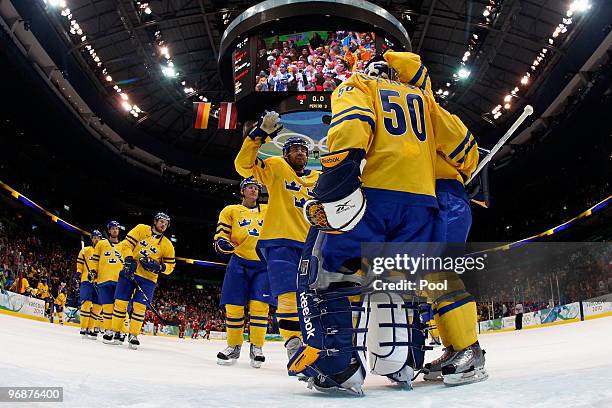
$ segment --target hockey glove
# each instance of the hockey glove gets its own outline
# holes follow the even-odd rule
[[[91,282],[95,281],[95,280],[97,276],[97,271],[93,269],[90,269],[88,273],[88,280]]]
[[[306,202],[303,209],[306,220],[313,226],[322,231],[336,233],[348,232],[354,228],[364,215],[366,207],[366,199],[361,187],[360,175],[365,162],[365,152],[361,149],[348,149],[321,156],[321,163],[323,167],[323,172],[319,177],[313,192],[314,199]]]
[[[229,241],[223,238],[218,238],[214,243],[214,248],[218,255],[229,255],[233,253],[235,249],[234,245]]]
[[[280,122],[280,118],[279,114],[274,111],[266,111],[259,119],[255,127],[247,134],[251,139],[255,140],[259,137],[264,144],[268,137],[273,138],[282,130],[283,126]]]
[[[165,271],[165,264],[161,263],[158,262],[147,257],[142,257],[144,258],[140,258],[140,263],[142,267],[146,270],[154,273],[159,274]]]
[[[124,266],[122,270],[120,272],[120,276],[129,280],[133,280],[134,278],[134,273],[136,270],[137,266],[136,262],[132,256],[127,256],[124,260]]]

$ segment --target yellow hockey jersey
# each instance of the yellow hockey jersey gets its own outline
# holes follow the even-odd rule
[[[166,264],[163,274],[168,275],[173,272],[176,264],[175,254],[175,250],[173,245],[168,238],[162,235],[157,237],[153,235],[153,229],[150,225],[140,224],[128,232],[124,241],[128,249],[127,254],[133,256],[136,261],[143,257],[147,257],[160,263]],[[135,274],[157,283],[158,274],[145,270],[138,261],[138,265]]]
[[[264,220],[268,205],[266,204],[260,204],[253,208],[249,208],[241,204],[226,206],[220,213],[214,240],[223,238],[231,242],[235,247],[234,253],[241,258],[249,260],[259,260],[255,248],[264,224]]]
[[[66,294],[64,293],[60,293],[55,299],[54,304],[64,307],[66,303]]]
[[[85,246],[84,250],[80,250],[77,257],[77,272],[81,274],[80,282],[84,282],[89,280],[88,275],[89,271],[93,269],[92,267],[96,260],[95,254],[94,247],[90,246]]]
[[[472,164],[472,156],[466,157],[468,151],[471,140],[466,141],[465,127],[458,126],[455,118],[438,105],[428,87],[428,73],[417,54],[388,51],[384,56],[387,61],[400,75],[400,82],[358,74],[353,75],[332,93],[332,119],[328,133],[327,145],[330,152],[351,148],[365,149],[367,161],[362,173],[363,186],[384,193],[392,192],[389,196],[395,200],[407,201],[414,205],[437,207],[435,195],[435,169],[438,150],[456,168],[463,171]]]
[[[266,221],[259,238],[258,246],[277,246],[275,245],[301,247],[306,238],[309,226],[303,215],[303,207],[307,200],[311,198],[313,188],[321,171],[305,169],[303,176],[298,176],[291,166],[287,163],[283,157],[272,157],[262,160],[256,156],[261,143],[260,139],[254,140],[247,136],[235,160],[235,167],[238,173],[245,178],[253,177],[266,186],[269,195]]]
[[[99,242],[95,248],[93,268],[97,271],[97,283],[99,284],[109,281],[118,282],[119,273],[123,267],[124,258],[130,255],[131,244],[130,246],[126,240],[113,245],[109,240],[105,239]]]
[[[36,296],[42,299],[48,298],[50,296],[49,291],[49,286],[46,284],[41,283],[43,282],[39,282],[36,289]]]

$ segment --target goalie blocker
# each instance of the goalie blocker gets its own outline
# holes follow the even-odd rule
[[[365,152],[361,149],[347,149],[321,156],[320,160],[323,167],[323,171],[318,180],[313,192],[315,199],[307,201],[304,206],[304,216],[309,223],[317,229],[325,232],[336,233],[350,232],[359,222],[365,213],[367,202],[361,186],[360,176],[365,163]]]

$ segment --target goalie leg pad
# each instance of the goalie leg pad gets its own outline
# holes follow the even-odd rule
[[[362,383],[365,376],[364,364],[365,360],[365,335],[367,331],[364,310],[360,302],[352,303],[350,298],[359,294],[362,288],[350,279],[343,281],[341,273],[333,275],[334,279],[321,279],[318,275],[327,273],[320,268],[317,256],[322,234],[310,232],[306,245],[307,247],[298,278],[298,309],[304,344],[288,363],[289,374],[310,377],[319,388],[355,388],[354,381]],[[344,378],[343,374],[351,372],[350,378]],[[350,387],[343,383],[350,380]]]
[[[376,292],[367,296],[369,314],[368,319],[368,334],[367,345],[371,372],[375,374],[389,376],[398,373],[407,366],[414,370],[422,369],[425,350],[429,348],[425,346],[425,328],[420,319],[419,304],[405,301],[398,293]]]

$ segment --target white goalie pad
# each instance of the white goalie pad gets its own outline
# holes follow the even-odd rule
[[[409,327],[410,323],[406,309],[402,308],[403,300],[399,294],[378,292],[367,296],[367,301],[369,305],[368,328],[367,344],[369,365],[372,373],[385,376],[397,373],[406,365],[411,351],[408,345],[411,341]]]

